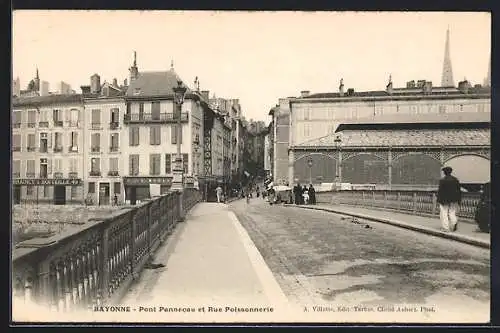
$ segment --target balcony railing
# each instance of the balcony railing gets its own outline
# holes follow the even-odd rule
[[[108,216],[104,216],[64,234],[58,234],[48,238],[38,238],[18,243],[12,254],[12,283],[13,289],[12,308],[14,313],[21,311],[31,304],[35,304],[42,308],[48,308],[63,312],[85,310],[94,305],[106,306],[120,302],[134,279],[144,268],[148,261],[162,243],[170,241],[168,236],[175,228],[180,217],[185,215],[201,198],[197,190],[188,188],[181,193],[175,192],[162,195],[139,205],[116,211]]]
[[[48,173],[40,173],[39,176],[40,179],[47,179],[48,177]]]
[[[27,127],[30,128],[35,128],[36,127],[36,123],[34,122],[28,122]]]
[[[100,147],[91,147],[91,152],[100,152]]]
[[[174,118],[174,113],[162,113],[153,115],[152,113],[146,113],[142,114],[124,114],[124,123],[128,124],[133,123],[174,123],[178,120]],[[181,122],[188,122],[188,114],[189,113],[185,112],[181,114]]]
[[[56,153],[61,152],[63,151],[63,147],[61,146],[55,146],[53,149],[54,152]]]
[[[59,120],[54,120],[54,127],[63,127],[63,121]]]
[[[69,172],[68,176],[70,177],[68,178],[78,178],[78,172]]]
[[[48,153],[48,147],[40,147],[39,150],[40,153]]]
[[[101,172],[99,171],[90,171],[89,175],[92,176],[96,177],[101,176]]]
[[[101,123],[91,123],[91,129],[95,129],[98,130],[102,129],[102,127]]]
[[[110,122],[109,127],[111,130],[118,129],[119,127],[119,123],[117,122]]]
[[[21,128],[21,123],[19,122],[17,123],[13,123],[13,128]]]
[[[13,178],[20,178],[20,172],[13,172],[12,175]]]
[[[63,178],[63,173],[61,172],[54,172],[54,173],[53,177],[56,178]]]
[[[39,121],[39,127],[42,128],[48,128],[49,126],[49,122],[45,121],[41,121],[40,123]]]
[[[115,177],[119,176],[119,172],[117,171],[109,171],[108,174],[108,176]]]
[[[113,146],[111,147],[110,148],[110,152],[118,152],[119,151],[119,147],[117,146]]]
[[[21,147],[19,146],[15,147],[12,147],[13,151],[18,152],[22,151],[21,150]]]
[[[36,176],[35,172],[27,172],[26,175],[27,178],[35,178],[35,174]]]
[[[35,152],[37,148],[35,147],[29,147],[31,146],[27,147],[27,151],[30,152]]]
[[[349,191],[316,192],[317,203],[338,204],[351,205],[356,206],[390,210],[395,210],[401,212],[418,215],[429,215],[434,216],[439,215],[439,205],[437,202],[437,196],[435,191],[389,191],[377,190],[373,191],[367,190],[353,190]],[[462,195],[462,200],[457,215],[462,218],[473,219],[476,208],[480,200],[480,194],[464,192]]]

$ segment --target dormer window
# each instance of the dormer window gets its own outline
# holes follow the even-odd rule
[[[135,88],[134,91],[134,95],[139,95],[141,93],[141,89],[139,88]]]

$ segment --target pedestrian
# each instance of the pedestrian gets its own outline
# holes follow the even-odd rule
[[[216,189],[217,201],[219,204],[222,200],[222,193],[223,191],[221,187],[219,185]]]
[[[259,186],[256,186],[256,197],[258,198],[260,195]]]
[[[440,180],[437,195],[437,201],[440,206],[440,218],[442,225],[442,230],[446,232],[457,230],[457,220],[456,213],[461,201],[461,190],[459,180],[455,177],[451,175],[453,170],[451,167],[448,166],[441,169],[445,176]]]
[[[117,194],[114,194],[114,201],[113,199],[114,206],[117,206],[118,204],[118,199]]]
[[[295,185],[293,189],[295,202],[296,205],[300,205],[301,201],[301,188],[300,183],[297,183],[296,186]]]
[[[485,183],[483,186],[480,201],[477,205],[474,218],[481,232],[490,232],[490,211],[491,203],[490,186],[490,182]]]
[[[304,195],[306,191],[307,193],[307,187],[305,184],[301,190],[301,192],[302,204],[306,204],[305,200],[305,196]]]
[[[305,205],[309,204],[309,196],[308,191],[305,185],[304,188],[302,195],[303,197],[303,201]]]
[[[312,204],[316,204],[316,201],[315,190],[312,184],[310,184],[310,186],[308,190],[309,198],[309,203]]]

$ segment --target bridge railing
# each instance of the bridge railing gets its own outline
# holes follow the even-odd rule
[[[13,307],[18,301],[31,302],[49,307],[54,310],[65,311],[114,303],[123,297],[129,286],[150,259],[151,254],[166,240],[184,214],[200,200],[199,192],[194,189],[185,189],[182,193],[172,192],[149,200],[139,205],[119,210],[106,217],[90,220],[79,228],[44,239],[38,238],[19,243],[13,251],[12,262],[12,279]]]
[[[432,216],[439,215],[439,205],[437,202],[437,196],[435,191],[405,191],[401,190],[397,191],[381,190],[351,190],[349,191],[338,191],[320,192],[316,193],[316,199],[317,203],[330,204],[339,204],[356,206],[370,208],[393,210],[416,215],[430,215]],[[480,193],[475,193],[463,192],[462,199],[459,210],[457,212],[457,216],[473,221],[476,208],[480,200]]]

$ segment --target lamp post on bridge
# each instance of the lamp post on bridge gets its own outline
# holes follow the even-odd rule
[[[178,208],[179,216],[178,221],[184,221],[183,197],[184,181],[183,177],[184,169],[182,164],[181,145],[181,125],[182,106],[187,88],[183,84],[181,80],[177,80],[177,87],[173,87],[174,95],[174,102],[176,110],[174,114],[176,118],[176,138],[177,152],[175,160],[175,164],[173,172],[172,190],[178,192]]]
[[[184,169],[182,164],[181,143],[181,122],[182,106],[184,102],[184,99],[187,88],[183,85],[182,81],[178,80],[177,83],[177,87],[173,87],[174,95],[175,111],[174,115],[176,120],[176,140],[177,152],[175,160],[175,165],[173,169],[173,173],[172,190],[177,191],[182,191],[184,186],[183,183],[183,177]]]
[[[312,184],[312,171],[313,161],[311,157],[309,157],[307,161],[307,164],[309,168],[309,184]]]

